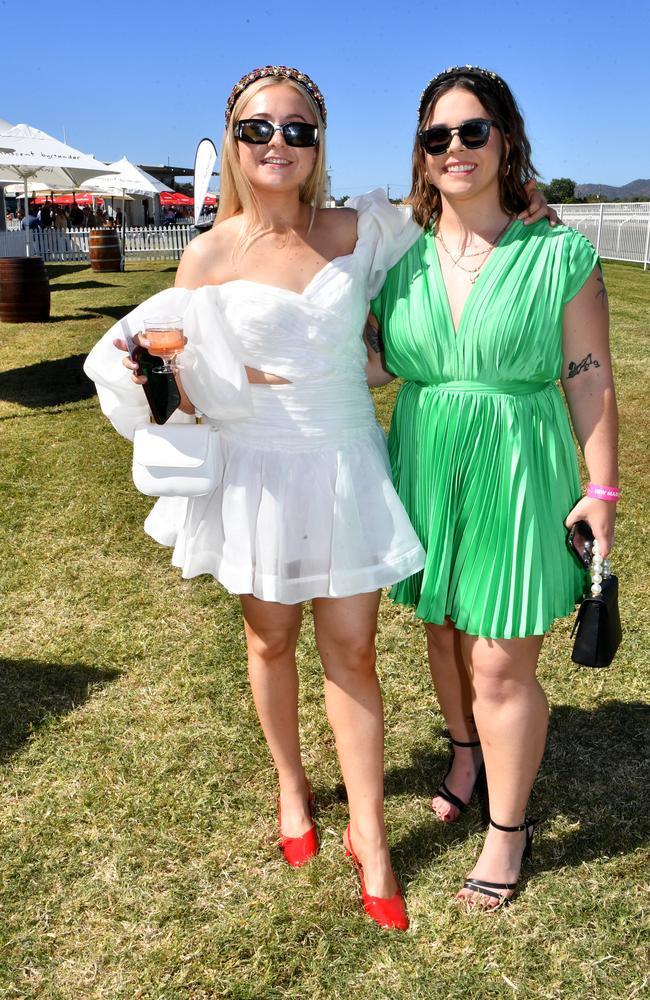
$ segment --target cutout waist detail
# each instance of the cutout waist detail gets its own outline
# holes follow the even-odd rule
[[[246,375],[250,384],[260,385],[287,385],[291,384],[290,380],[286,379],[281,376],[252,367],[245,364]]]

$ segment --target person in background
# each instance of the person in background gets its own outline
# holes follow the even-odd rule
[[[173,224],[176,220],[176,212],[171,204],[165,206],[163,213],[163,225],[169,225]]]
[[[33,203],[28,203],[28,215],[21,220],[21,228],[24,229],[36,230],[40,229],[40,223],[38,217],[37,211]]]
[[[68,220],[63,205],[56,205],[54,209],[54,223],[55,229],[62,231],[67,229]]]
[[[70,227],[77,228],[84,226],[84,214],[81,207],[78,204],[74,195],[73,196],[73,201],[69,211],[69,217]]]
[[[91,205],[86,205],[83,210],[83,225],[88,228],[93,228],[97,226],[97,221],[95,213]]]
[[[54,208],[47,197],[43,205],[42,205],[38,214],[39,222],[42,228],[47,229],[51,228],[52,224],[52,208]]]

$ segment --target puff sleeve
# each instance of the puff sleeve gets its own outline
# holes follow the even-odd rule
[[[387,273],[416,241],[422,235],[422,230],[412,219],[410,207],[393,205],[389,201],[383,189],[376,189],[371,192],[348,200],[346,207],[356,209],[358,215],[357,228],[359,248],[364,254],[367,261],[368,275],[368,300],[375,298],[383,284]]]
[[[146,300],[111,327],[91,351],[84,364],[84,372],[95,382],[101,408],[118,432],[131,440],[137,426],[148,420],[149,410],[142,388],[132,382],[129,370],[122,363],[124,355],[113,344],[114,339],[134,335],[143,329],[144,318],[151,316],[182,316],[184,331],[188,341],[182,356],[182,381],[184,390],[196,408],[213,420],[244,418],[252,413],[252,404],[250,388],[243,363],[238,354],[236,339],[225,322],[219,304],[218,286],[205,286],[196,290],[173,288],[162,291]],[[169,419],[180,422],[192,420],[191,416],[178,411]]]

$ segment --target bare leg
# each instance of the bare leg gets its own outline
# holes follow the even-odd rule
[[[317,644],[325,672],[325,697],[328,717],[334,733],[341,768],[348,796],[352,843],[363,867],[366,889],[369,894],[387,898],[395,894],[398,887],[391,868],[384,819],[384,748],[383,709],[380,689],[375,670],[375,641],[379,592],[347,598],[313,600]]]
[[[462,634],[461,646],[475,692],[474,715],[483,750],[487,773],[491,817],[499,824],[513,826],[523,823],[530,792],[543,756],[548,722],[548,701],[536,678],[536,669],[542,641],[540,636],[506,640],[485,639]],[[518,876],[525,839],[525,833],[505,833],[489,827],[483,850],[470,876],[494,882],[515,882]],[[472,899],[475,895],[468,890],[461,890],[459,898]],[[497,903],[480,896],[480,904],[490,906]]]
[[[474,721],[472,705],[473,695],[471,683],[462,658],[460,640],[461,633],[448,620],[443,626],[426,623],[426,630],[430,670],[439,705],[451,736],[461,742],[474,742],[479,739]],[[450,791],[464,802],[468,802],[472,793],[482,758],[480,748],[470,748],[454,747],[453,765],[445,781]],[[453,822],[459,817],[459,810],[441,796],[435,795],[432,801],[432,809],[443,822]]]
[[[282,832],[285,836],[296,837],[306,832],[311,825],[308,803],[308,787],[300,752],[298,721],[298,678],[295,660],[295,651],[302,618],[302,605],[286,605],[259,600],[251,595],[243,595],[241,599],[248,650],[248,672],[255,705],[261,725],[278,773],[282,816]]]

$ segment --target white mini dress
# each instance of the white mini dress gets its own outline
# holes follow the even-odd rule
[[[422,233],[405,210],[395,210],[380,190],[347,203],[358,210],[358,239],[353,253],[333,260],[318,272],[302,293],[243,279],[192,290],[172,288],[152,296],[111,328],[92,350],[83,367],[97,387],[101,408],[121,434],[131,439],[137,426],[149,420],[144,391],[133,382],[112,339],[141,330],[145,316],[182,315],[187,344],[182,357],[182,382],[189,399],[218,430],[223,472],[219,487],[201,498],[160,498],[145,521],[145,531],[163,545],[173,546],[172,562],[187,578],[209,573],[234,594],[252,594],[263,600],[291,604],[317,597],[343,597],[373,591],[408,577],[423,567],[425,555],[391,482],[385,436],[376,419],[365,375],[367,354],[362,335],[370,299],[379,291],[386,273]],[[288,380],[288,385],[249,384],[244,365]],[[171,420],[192,420],[179,412]]]

